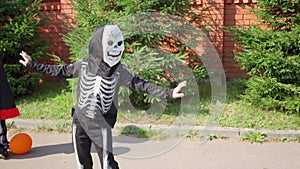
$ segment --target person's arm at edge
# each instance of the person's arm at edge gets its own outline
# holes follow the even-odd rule
[[[184,97],[184,93],[180,92],[182,88],[187,86],[187,81],[180,82],[176,87],[172,89],[168,88],[164,88],[141,78],[135,75],[128,70],[124,65],[119,65],[121,66],[120,73],[124,74],[121,77],[125,79],[125,86],[126,86],[131,89],[138,92],[144,92],[156,97],[165,98],[180,98]]]
[[[32,59],[26,52],[22,51],[20,54],[23,58],[23,60],[19,60],[20,63],[27,67],[31,70],[51,76],[59,77],[64,78],[72,78],[74,75],[74,66],[73,64],[65,65],[50,65],[34,62],[33,63]]]

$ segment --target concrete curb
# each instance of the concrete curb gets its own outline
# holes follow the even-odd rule
[[[220,135],[225,136],[229,138],[238,138],[242,136],[243,134],[248,133],[251,131],[256,132],[260,132],[264,134],[268,139],[277,138],[284,138],[282,137],[290,138],[294,138],[300,136],[300,130],[267,130],[265,129],[259,130],[244,128],[221,127],[197,126],[193,126],[190,130],[197,131],[199,135],[204,136],[213,135]],[[61,126],[65,124],[71,129],[71,121],[61,120],[55,120],[33,119],[25,119],[16,118],[12,119],[8,119],[7,122],[9,123],[13,123],[14,126],[21,128],[28,129],[49,128],[53,128],[53,129],[57,126]],[[121,127],[129,126],[129,125],[147,128],[151,128],[152,130],[165,129],[171,128],[173,126],[165,125],[159,125],[141,124],[143,125],[137,124],[139,125],[128,123],[116,123],[114,130],[118,131]]]

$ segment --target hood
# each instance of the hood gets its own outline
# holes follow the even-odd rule
[[[114,71],[119,63],[125,47],[124,46],[124,39],[121,31],[117,25],[105,25],[97,27],[96,27],[89,43],[88,50],[89,55],[88,59],[89,65],[89,71],[95,74],[102,76],[110,76]]]

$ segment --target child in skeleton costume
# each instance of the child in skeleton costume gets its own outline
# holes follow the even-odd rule
[[[136,91],[149,93],[151,95],[163,98],[176,98],[183,97],[183,93],[180,92],[181,88],[185,86],[186,82],[181,83],[175,89],[169,89],[163,88],[140,78],[129,71],[120,61],[122,55],[124,50],[124,39],[121,31],[117,25],[104,25],[95,29],[92,37],[89,43],[88,50],[89,57],[68,65],[46,65],[32,61],[29,55],[24,52],[19,54],[25,59],[19,62],[37,72],[41,72],[48,75],[69,78],[79,77],[77,93],[77,103],[73,110],[73,141],[78,167],[80,169],[91,169],[93,164],[90,153],[91,143],[95,145],[103,169],[119,169],[118,163],[114,159],[112,152],[112,135],[111,130],[115,125],[117,116],[118,92],[120,86],[124,86]]]
[[[15,102],[8,83],[6,74],[1,60],[0,61],[0,158],[6,158],[8,157],[8,153],[9,143],[7,137],[7,129],[6,125],[5,120],[11,118],[18,116],[20,115],[18,108],[16,108]]]

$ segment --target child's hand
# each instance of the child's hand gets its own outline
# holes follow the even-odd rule
[[[20,54],[23,58],[25,60],[19,60],[19,62],[25,66],[27,66],[28,62],[30,62],[32,60],[31,57],[25,52],[23,50]]]
[[[182,88],[187,86],[187,81],[182,81],[184,82],[180,82],[177,86],[178,87],[174,88],[173,93],[173,98],[180,98],[184,97],[184,93],[181,93],[181,90]]]

